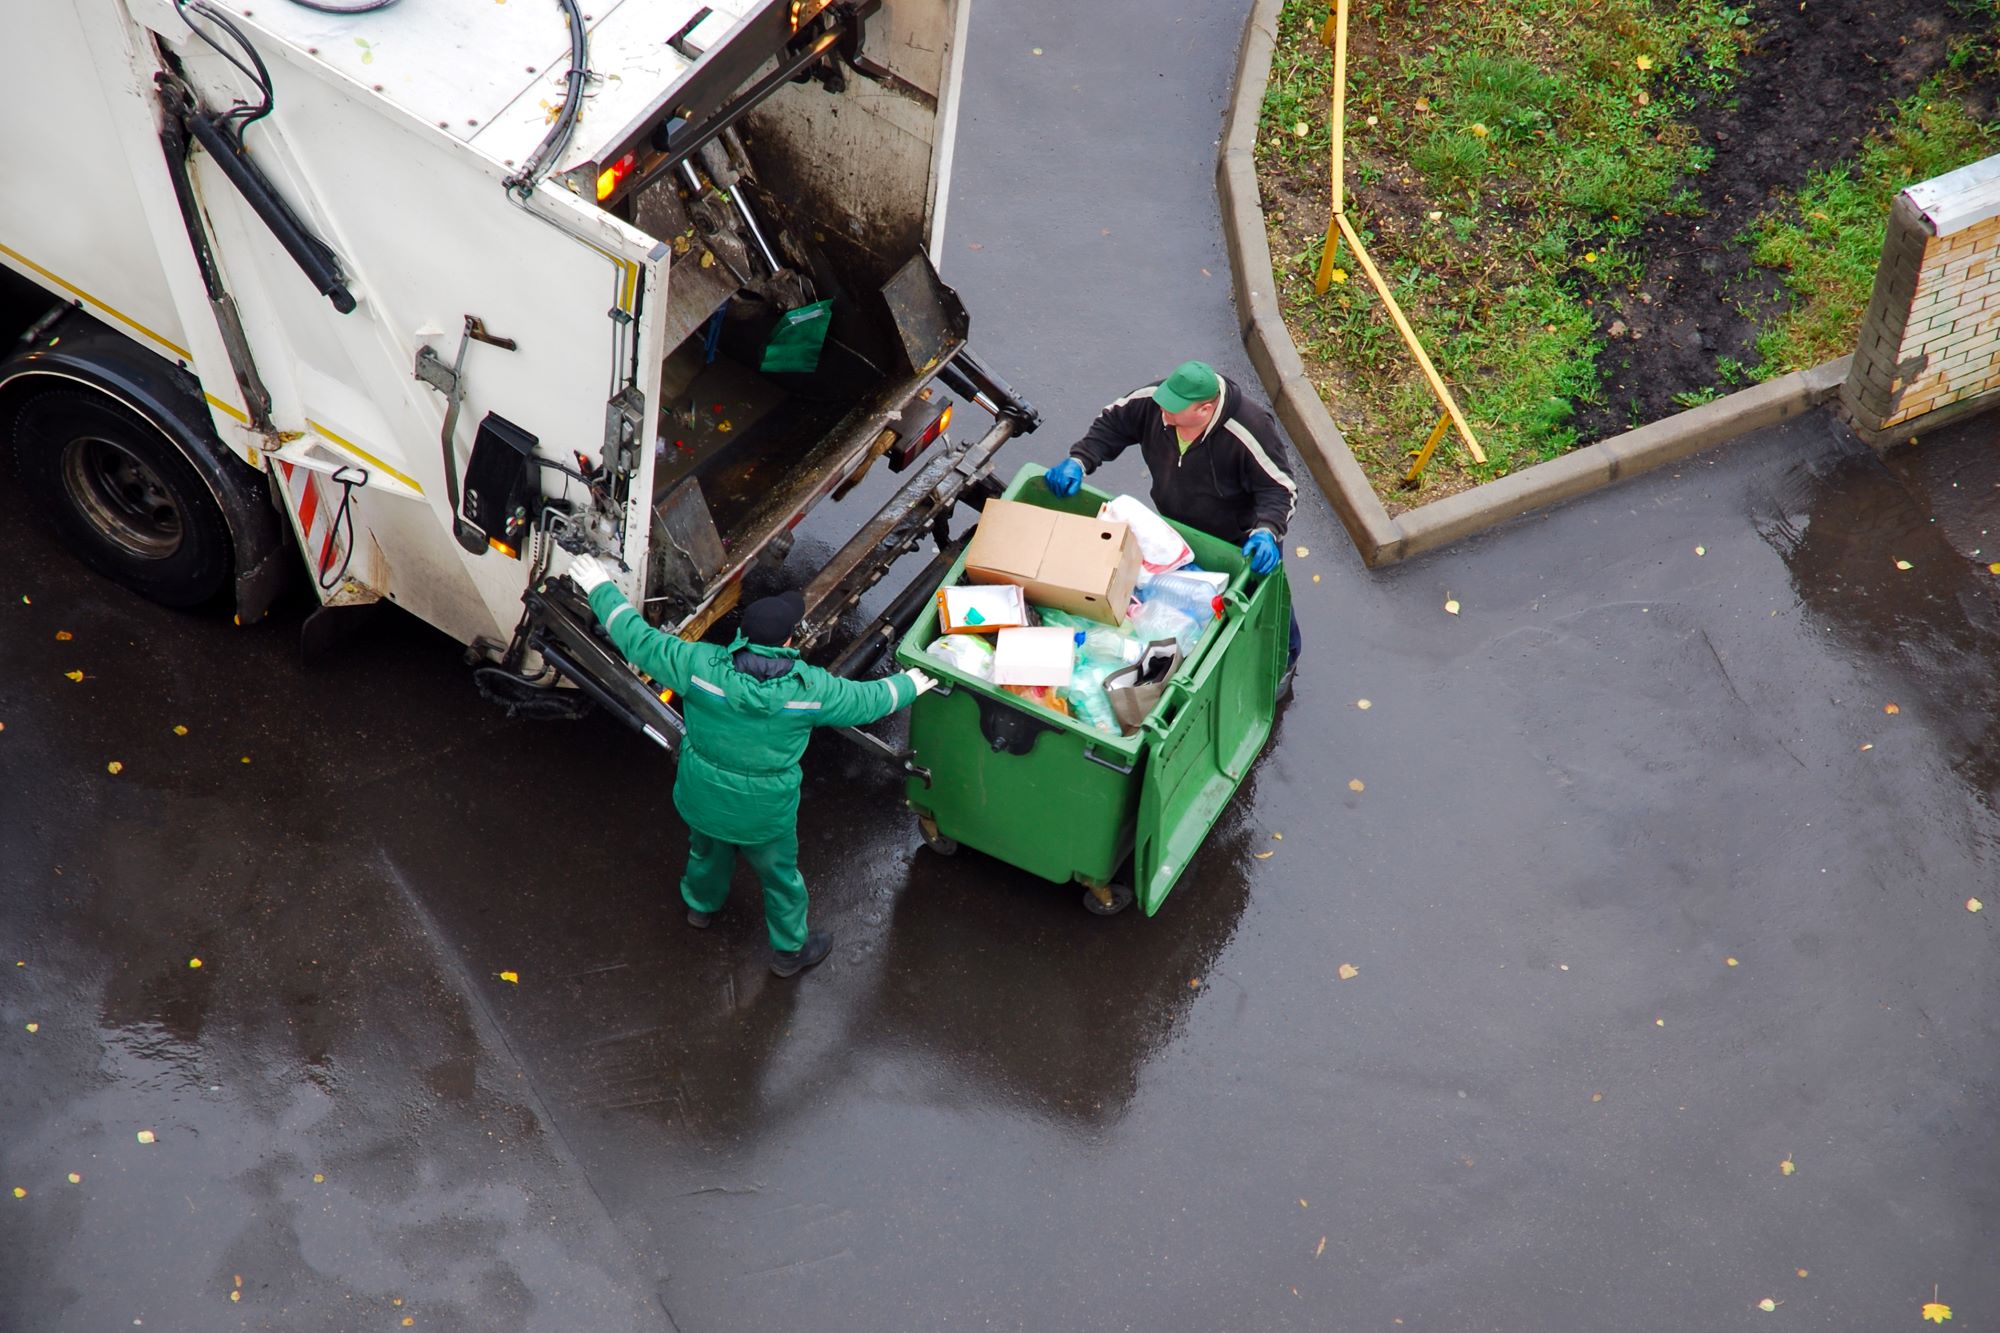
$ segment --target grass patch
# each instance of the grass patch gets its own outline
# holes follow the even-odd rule
[[[1644,218],[1700,207],[1682,176],[1705,169],[1710,158],[1683,122],[1699,92],[1727,90],[1751,35],[1750,7],[1713,0],[1596,0],[1585,17],[1575,0],[1491,0],[1476,9],[1442,0],[1360,0],[1351,11],[1347,107],[1348,213],[1444,378],[1458,396],[1490,460],[1478,468],[1448,443],[1425,480],[1432,495],[1498,476],[1574,447],[1576,407],[1600,399],[1598,324],[1588,305],[1592,291],[1637,281],[1641,267],[1632,247]],[[1328,216],[1332,52],[1318,37],[1328,9],[1323,0],[1287,0],[1264,104],[1257,150],[1281,306],[1303,355],[1358,458],[1387,498],[1441,410],[1350,254],[1337,261],[1354,276],[1316,297],[1311,284]]]
[[[1814,173],[1794,198],[1761,217],[1744,236],[1755,264],[1782,272],[1790,307],[1758,337],[1756,377],[1764,380],[1853,352],[1879,263],[1889,202],[1905,187],[2000,151],[2000,126],[1979,123],[1965,111],[1962,83],[1975,61],[1992,59],[1991,48],[1971,39],[1953,50],[1954,67],[1891,109],[1880,130],[1865,143],[1857,159],[1844,168]]]

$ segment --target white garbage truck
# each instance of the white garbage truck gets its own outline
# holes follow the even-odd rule
[[[304,578],[322,602],[307,630],[359,605],[393,602],[464,643],[480,687],[515,709],[573,711],[585,697],[671,749],[679,716],[608,649],[562,571],[573,554],[600,554],[651,621],[695,638],[732,609],[753,563],[782,554],[806,511],[851,489],[874,464],[915,473],[808,581],[804,644],[840,671],[868,670],[953,558],[952,510],[992,495],[991,460],[1008,438],[1039,423],[1033,408],[970,354],[966,311],[932,266],[948,190],[968,0],[20,0],[0,16],[0,71],[18,106],[0,154],[0,262],[57,298],[0,366],[0,442],[18,486],[85,562],[154,600],[187,607],[232,598],[240,622],[260,619],[287,579]],[[935,547],[929,570],[848,642],[834,637],[896,558]],[[994,423],[968,443],[948,435],[953,398],[977,402]]]

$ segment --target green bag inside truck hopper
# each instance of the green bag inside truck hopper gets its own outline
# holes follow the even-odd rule
[[[898,665],[921,667],[942,682],[910,709],[910,747],[930,778],[913,777],[905,790],[909,805],[942,839],[975,849],[1050,881],[1103,890],[1130,858],[1133,894],[1149,917],[1172,890],[1269,737],[1288,646],[1290,597],[1283,567],[1258,580],[1235,545],[1177,524],[1201,568],[1230,574],[1222,618],[1211,623],[1170,681],[1164,698],[1134,736],[1116,736],[1041,708],[923,652],[939,633],[933,602],[896,647]],[[1070,513],[1093,515],[1109,496],[1086,486],[1071,498],[1054,497],[1042,482],[1043,467],[1029,463],[1011,481],[1004,498]],[[961,581],[963,557],[947,575],[946,586]]]

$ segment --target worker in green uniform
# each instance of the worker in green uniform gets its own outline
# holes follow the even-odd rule
[[[797,591],[758,600],[743,611],[740,633],[726,646],[687,641],[649,626],[612,582],[608,571],[593,557],[573,559],[566,572],[587,595],[592,609],[627,662],[679,697],[687,729],[674,788],[675,805],[689,827],[690,851],[681,891],[690,924],[704,929],[727,899],[735,857],[740,852],[760,878],[774,974],[787,978],[823,960],[831,951],[831,933],[807,928],[807,890],[797,866],[797,817],[802,776],[800,761],[815,726],[863,726],[907,706],[936,682],[915,668],[878,681],[848,681],[802,661],[790,645],[805,605]]]

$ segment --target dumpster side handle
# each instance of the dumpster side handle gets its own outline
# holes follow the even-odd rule
[[[1136,766],[1136,761],[1121,764],[1100,754],[1094,745],[1086,745],[1083,751],[1084,758],[1122,775],[1130,775]]]

